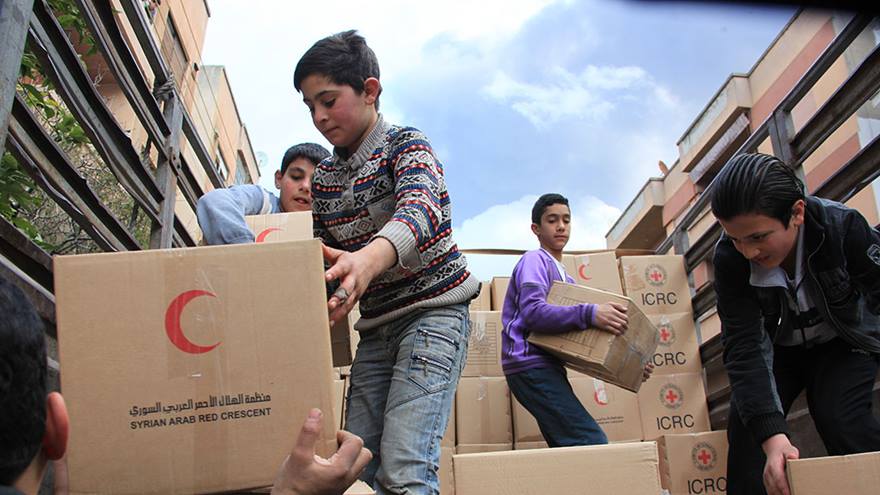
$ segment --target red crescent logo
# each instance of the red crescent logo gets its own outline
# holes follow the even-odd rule
[[[578,273],[581,279],[588,281],[592,279],[593,278],[585,274],[586,264],[581,264],[578,268]]]
[[[210,346],[200,346],[190,341],[183,333],[180,322],[181,315],[186,305],[192,300],[201,296],[217,297],[213,293],[202,290],[190,290],[180,294],[171,302],[166,311],[165,318],[165,325],[166,333],[171,342],[182,351],[193,354],[199,354],[209,352],[221,343],[219,342]]]
[[[282,229],[273,227],[272,228],[268,228],[262,231],[257,235],[255,243],[260,243],[264,242],[267,236],[271,233],[275,231],[279,231]]]

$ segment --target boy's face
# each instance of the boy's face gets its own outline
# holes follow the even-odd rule
[[[532,231],[538,238],[541,247],[552,253],[561,253],[568,241],[570,236],[570,224],[571,218],[569,206],[562,204],[554,204],[547,207],[542,214],[540,224],[532,224]]]
[[[754,213],[739,215],[729,220],[718,220],[727,235],[733,242],[736,249],[747,259],[767,268],[774,268],[780,266],[792,252],[797,243],[798,227],[804,224],[804,200],[799,200],[794,204],[788,228],[777,219],[761,214]]]
[[[283,174],[277,170],[275,174],[275,185],[280,191],[280,199],[282,212],[289,212],[310,211],[312,206],[311,183],[315,168],[311,161],[306,158],[295,158],[288,166]]]
[[[377,115],[374,104],[378,95],[379,83],[377,79],[371,77],[365,81],[364,91],[359,94],[350,86],[337,84],[324,75],[312,74],[305,78],[301,84],[303,100],[309,109],[315,126],[327,140],[335,146],[353,152],[357,149]]]

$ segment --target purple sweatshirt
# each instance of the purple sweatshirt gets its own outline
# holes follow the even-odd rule
[[[528,335],[533,332],[544,333],[559,333],[587,328],[592,325],[595,304],[581,304],[573,306],[559,306],[546,303],[546,297],[553,282],[562,280],[554,258],[543,249],[525,252],[514,269],[503,304],[502,315],[502,355],[501,360],[504,373],[508,375],[531,369],[562,366],[558,359],[527,341]],[[574,283],[572,277],[566,276],[565,282]]]

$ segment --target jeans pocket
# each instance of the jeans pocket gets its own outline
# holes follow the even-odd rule
[[[424,317],[415,332],[408,373],[409,380],[417,385],[427,393],[433,393],[446,389],[459,366],[460,354],[460,349],[462,345],[463,316],[454,314],[441,314]]]

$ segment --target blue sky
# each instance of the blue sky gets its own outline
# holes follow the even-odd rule
[[[420,127],[429,137],[444,167],[453,205],[455,236],[461,248],[500,248],[531,249],[538,246],[529,229],[529,210],[538,194],[558,191],[571,199],[574,232],[568,249],[605,248],[604,235],[648,177],[659,175],[658,159],[672,165],[677,157],[676,142],[731,73],[748,71],[795,12],[793,7],[613,0],[459,1],[429,2],[375,1],[368,4],[331,0],[316,2],[209,0],[210,13],[203,63],[225,65],[241,116],[248,129],[255,152],[266,153],[262,185],[272,189],[271,174],[287,146],[305,140],[328,144],[312,126],[307,111],[292,84],[293,69],[300,56],[319,38],[346,29],[357,28],[378,55],[382,73],[381,111],[392,122]],[[474,271],[482,278],[508,273],[513,260],[497,265],[473,256]]]

